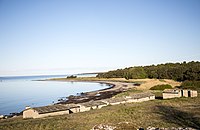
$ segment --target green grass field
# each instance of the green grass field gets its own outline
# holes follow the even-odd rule
[[[67,129],[78,130],[89,130],[94,126],[100,124],[108,124],[113,126],[117,126],[117,129],[134,129],[142,127],[145,128],[149,126],[160,127],[189,127],[193,128],[200,129],[200,97],[194,98],[178,98],[166,100],[157,100],[138,103],[122,104],[114,106],[108,106],[101,109],[96,110],[92,110],[88,112],[79,113],[67,115],[60,116],[50,117],[39,119],[22,119],[22,117],[18,117],[13,119],[0,120],[0,130],[8,130],[12,129],[21,130],[25,129],[26,130],[32,130],[55,129],[55,130],[62,129],[69,130]]]

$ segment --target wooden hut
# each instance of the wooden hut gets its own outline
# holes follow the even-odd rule
[[[79,110],[79,106],[72,106],[62,105],[56,104],[58,105],[52,105],[40,107],[29,108],[31,107],[26,108],[23,112],[23,118],[40,118],[44,117],[51,116],[59,115],[68,114],[79,111],[78,108]]]

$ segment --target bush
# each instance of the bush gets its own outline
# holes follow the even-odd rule
[[[191,89],[200,90],[200,81],[186,81],[182,82],[181,86],[179,88],[187,89]]]
[[[130,67],[132,68],[125,69],[124,72],[123,78],[128,79],[126,80],[131,79],[140,79],[147,78],[147,75],[145,71],[144,72],[144,68],[140,67]]]
[[[68,76],[65,78],[77,78],[77,76],[71,75],[72,76]]]
[[[164,84],[162,85],[157,85],[150,88],[150,90],[158,90],[171,89],[172,87],[172,86],[168,84]]]

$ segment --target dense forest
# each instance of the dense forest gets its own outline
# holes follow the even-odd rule
[[[187,62],[179,63],[170,63],[154,65],[147,66],[143,66],[131,67],[123,69],[119,69],[111,71],[105,73],[101,73],[97,75],[97,77],[102,78],[124,78],[128,79],[147,78],[168,79],[172,79],[178,81],[184,81],[188,80],[193,81],[200,81],[200,62],[198,61],[196,62],[192,61],[192,62],[185,63]]]

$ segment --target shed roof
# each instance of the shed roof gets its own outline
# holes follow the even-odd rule
[[[156,96],[154,94],[147,92],[143,93],[139,93],[129,96],[133,99],[137,99],[144,98],[152,96]]]
[[[80,105],[88,107],[97,106],[101,105],[105,105],[107,104],[101,101],[88,101],[90,102],[80,103]]]
[[[55,104],[57,105],[52,105],[40,107],[38,107],[30,108],[35,110],[40,114],[55,112],[69,110],[71,108],[75,108],[73,107],[63,105]]]
[[[65,104],[65,106],[69,108],[69,109],[74,108],[80,107],[76,104]]]
[[[126,101],[124,98],[112,98],[108,99],[103,100],[109,103],[114,103]]]
[[[174,93],[175,94],[179,93],[180,89],[166,89],[162,92],[165,93]]]

